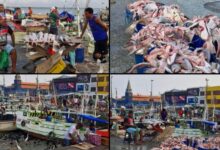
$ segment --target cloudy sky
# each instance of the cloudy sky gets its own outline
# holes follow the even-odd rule
[[[4,3],[4,1],[6,1],[6,6],[11,7],[30,7],[28,6],[35,7],[53,7],[51,6],[63,7],[64,5],[65,0],[4,0],[0,0],[0,3]],[[104,8],[109,5],[109,0],[90,0],[89,5],[90,7],[97,8]],[[75,2],[75,0],[66,0],[66,6],[69,7],[73,6],[73,5]],[[86,5],[87,0],[78,0],[80,5],[80,7],[84,8]]]
[[[47,81],[49,81],[54,78],[60,77],[62,75],[39,75],[39,81],[40,83],[45,82],[50,83]],[[23,82],[35,82],[36,84],[36,79],[37,75],[21,75],[21,78]],[[7,85],[11,85],[14,81],[15,75],[4,75],[5,77],[5,84]],[[0,85],[4,84],[3,83],[3,75],[0,75]],[[69,76],[71,76],[70,74]]]
[[[150,88],[151,80],[153,80],[153,95],[157,95],[171,89],[181,89],[185,90],[186,88],[193,87],[201,87],[206,85],[205,78],[209,79],[209,80],[208,84],[212,86],[220,85],[220,76],[218,75],[112,75],[112,89],[113,97],[115,97],[116,90],[117,88],[118,97],[120,97],[124,95],[128,80],[130,80],[133,93],[138,94],[150,94]]]

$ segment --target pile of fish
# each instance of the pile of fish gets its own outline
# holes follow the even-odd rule
[[[136,64],[128,70],[128,73],[133,73],[137,68],[144,67],[149,68],[143,73],[219,73],[220,71],[219,59],[220,55],[220,19],[216,16],[211,15],[203,17],[196,17],[189,19],[181,12],[179,6],[175,5],[166,6],[150,0],[140,0],[128,5],[128,9],[133,13],[133,18],[134,22],[126,31],[133,34],[130,39],[126,44],[125,47],[129,52],[131,54],[143,55],[144,59],[144,62]],[[138,32],[135,28],[137,24],[142,25],[142,27]]]
[[[41,32],[37,33],[30,33],[30,34],[25,36],[24,39],[25,39],[25,43],[27,43],[31,45],[43,45],[45,44],[58,45],[66,43],[69,45],[74,45],[76,43],[81,43],[81,39],[75,37],[71,37],[66,35],[60,36],[62,35],[58,36],[57,36],[53,34],[43,33],[44,32]]]
[[[178,137],[174,138],[169,138],[164,141],[161,145],[160,148],[154,148],[150,150],[174,150],[172,149],[179,150],[196,150],[200,149],[209,150],[213,149],[220,150],[220,137],[202,138],[198,138],[190,139],[186,137]]]
[[[42,22],[30,19],[23,19],[21,25],[25,27],[33,27],[46,26],[46,24]]]

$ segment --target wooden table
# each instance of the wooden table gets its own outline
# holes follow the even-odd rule
[[[46,26],[28,26],[27,28],[26,26],[26,31],[27,33],[32,32],[48,32],[48,27]]]

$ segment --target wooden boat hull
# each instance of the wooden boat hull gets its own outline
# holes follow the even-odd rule
[[[16,122],[14,121],[0,121],[0,132],[5,132],[12,131],[16,130]]]
[[[64,136],[67,131],[72,124],[70,123],[56,123],[48,122],[44,120],[40,120],[35,118],[36,119],[30,118],[20,118],[18,117],[16,121],[16,127],[21,130],[28,133],[29,134],[35,137],[46,140],[51,139],[64,139]]]

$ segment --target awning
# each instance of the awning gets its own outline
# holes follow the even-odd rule
[[[216,122],[208,121],[203,121],[204,124],[211,126],[216,126],[218,124]]]
[[[64,19],[70,21],[74,21],[75,17],[71,14],[66,11],[64,11],[61,13],[60,14],[59,16],[62,18],[60,19]]]
[[[86,119],[98,122],[99,123],[101,123],[108,124],[109,122],[105,120],[91,116],[92,115],[88,115],[80,114],[79,116],[83,118],[84,119]]]

